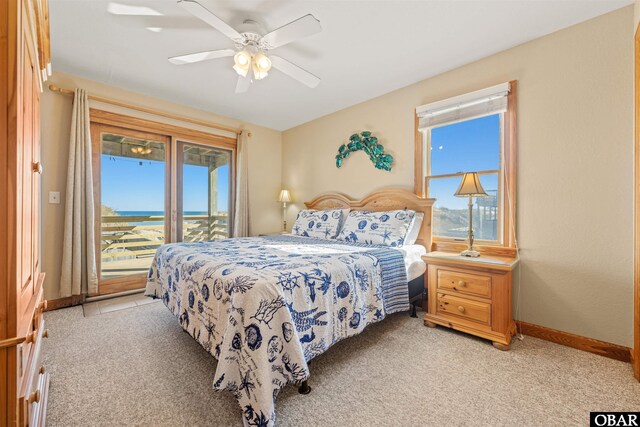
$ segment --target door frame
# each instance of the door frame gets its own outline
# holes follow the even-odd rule
[[[95,212],[100,212],[100,186],[101,176],[100,169],[101,147],[100,132],[104,129],[123,132],[132,136],[159,141],[160,137],[166,141],[167,147],[165,151],[166,158],[165,207],[165,243],[177,242],[177,226],[178,176],[176,163],[178,142],[182,142],[213,147],[231,152],[230,184],[231,190],[235,187],[237,136],[233,137],[224,136],[193,129],[103,110],[91,108],[90,113],[92,145],[93,181],[95,200]],[[133,275],[99,280],[97,295],[101,295],[139,289],[143,288],[146,282],[146,274]],[[235,201],[235,192],[230,190],[228,222],[232,225]],[[97,269],[100,273],[101,239],[97,237],[95,245]],[[95,229],[98,237],[101,224],[101,215],[95,215]]]
[[[171,142],[170,138],[164,135],[139,131],[138,130],[115,126],[91,122],[92,158],[94,199],[94,226],[96,261],[96,267],[98,275],[98,295],[103,295],[142,288],[146,282],[146,274],[135,274],[121,277],[101,278],[101,218],[101,179],[102,133],[118,134],[165,144],[165,184],[164,199],[165,221],[164,226],[165,242],[171,242],[171,221],[168,214],[171,208]]]

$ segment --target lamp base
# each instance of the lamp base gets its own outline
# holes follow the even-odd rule
[[[460,253],[460,256],[471,257],[479,257],[480,255],[481,254],[477,251],[467,249],[469,250],[465,250]]]

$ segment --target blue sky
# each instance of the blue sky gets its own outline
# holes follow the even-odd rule
[[[119,211],[164,211],[165,172],[165,163],[157,161],[141,161],[131,158],[102,155],[102,204],[110,207]],[[200,166],[185,165],[183,170],[184,198],[183,205],[185,211],[207,211],[208,198],[207,193],[207,168]],[[229,169],[226,165],[219,168],[218,187],[218,206],[220,210],[227,210],[229,191]]]
[[[431,133],[432,145],[432,175],[482,170],[499,169],[499,147],[500,141],[499,115],[494,115],[432,129]],[[164,185],[165,163],[156,161],[138,161],[137,159],[102,155],[102,203],[119,211],[164,211]],[[184,196],[183,206],[185,211],[207,211],[207,168],[199,166],[185,165],[183,170]],[[467,199],[453,196],[460,182],[458,177],[432,181],[430,196],[438,199],[436,205],[450,208],[461,209],[466,207]],[[219,168],[218,189],[218,205],[220,210],[227,210],[229,195],[229,166],[223,166]],[[497,176],[482,176],[481,181],[486,191],[496,190],[498,185]]]
[[[500,118],[498,114],[431,129],[431,159],[432,175],[450,174],[460,172],[467,172],[499,169],[500,125]],[[458,209],[466,208],[468,202],[467,198],[453,196],[460,183],[459,177],[431,181],[430,196],[437,199],[436,206]],[[489,192],[498,188],[497,175],[485,175],[480,178],[485,191]]]

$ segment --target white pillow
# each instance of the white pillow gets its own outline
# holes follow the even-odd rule
[[[416,212],[413,220],[410,225],[409,229],[405,238],[404,245],[414,245],[418,237],[419,233],[424,217],[424,212]]]
[[[338,233],[342,222],[343,213],[341,209],[333,210],[303,210],[299,212],[291,232],[295,235],[326,239],[334,239]]]
[[[348,216],[344,226],[337,238],[342,241],[385,245],[399,247],[403,245],[410,225],[415,215],[415,211],[411,210],[398,210],[394,211],[373,212],[365,211],[351,211]]]

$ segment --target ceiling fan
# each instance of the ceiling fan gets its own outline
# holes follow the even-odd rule
[[[239,76],[236,86],[235,93],[242,93],[246,92],[253,80],[260,80],[267,77],[269,71],[272,67],[312,88],[316,87],[320,83],[320,78],[290,62],[276,55],[267,55],[268,51],[321,31],[320,22],[310,13],[264,35],[259,34],[260,29],[255,21],[245,20],[243,29],[239,32],[223,21],[195,0],[179,0],[178,4],[193,15],[213,27],[232,40],[235,44],[235,49],[224,49],[200,52],[172,57],[168,59],[171,63],[179,65],[226,57],[234,57],[234,64],[233,68]]]

